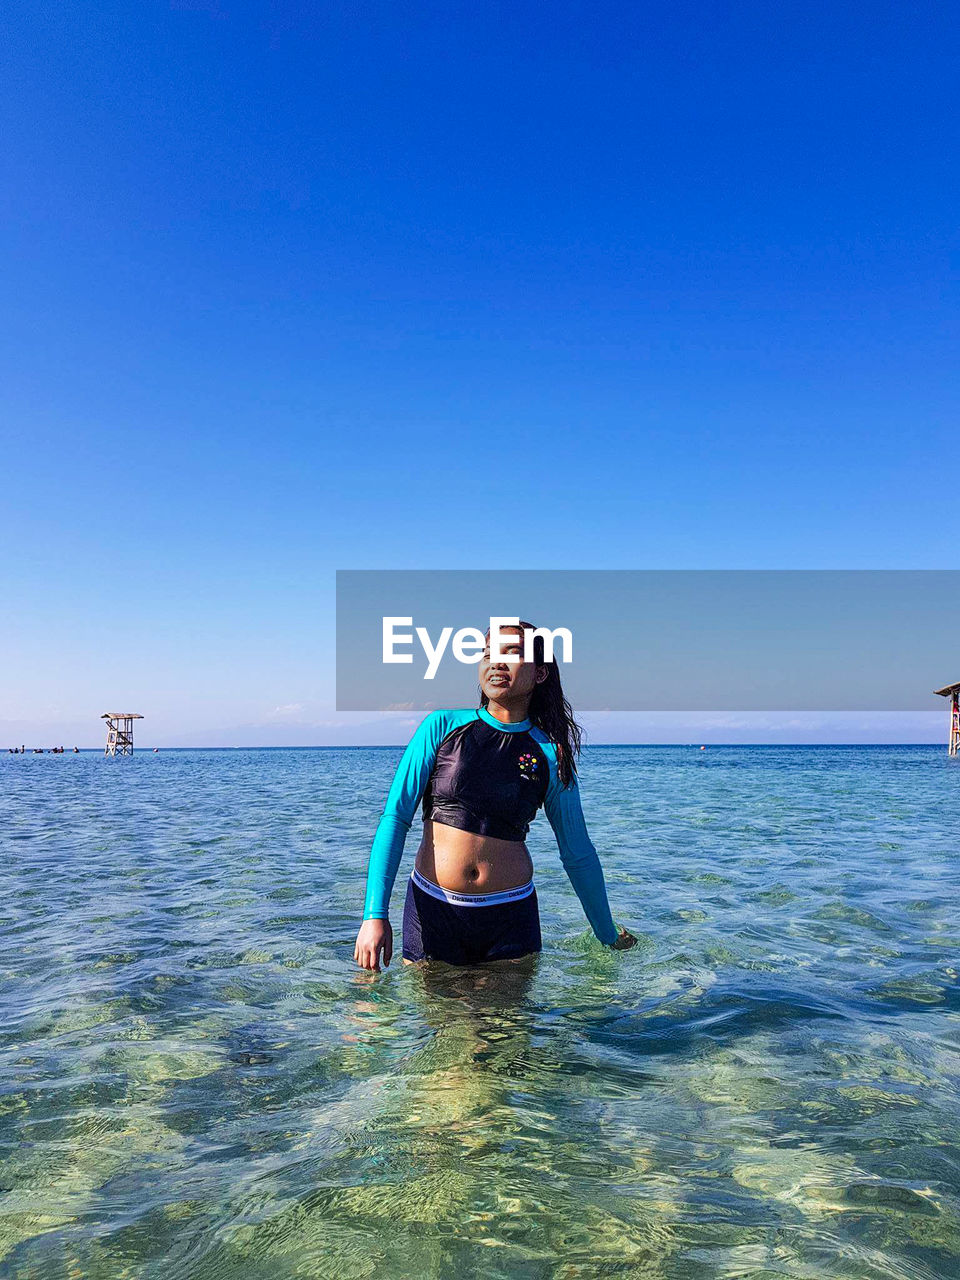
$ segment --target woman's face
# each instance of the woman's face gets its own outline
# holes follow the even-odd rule
[[[508,663],[504,661],[491,662],[489,631],[486,636],[486,645],[479,664],[478,678],[481,689],[489,700],[504,703],[530,698],[536,685],[547,677],[547,668],[523,660],[523,634],[519,629],[501,628],[500,654],[518,655],[520,661]]]

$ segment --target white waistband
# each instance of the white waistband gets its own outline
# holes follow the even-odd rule
[[[411,874],[411,880],[420,888],[431,896],[457,905],[483,907],[518,900],[530,895],[534,889],[534,883],[532,879],[525,884],[505,891],[482,894],[465,894],[445,889],[425,877],[414,867]]]

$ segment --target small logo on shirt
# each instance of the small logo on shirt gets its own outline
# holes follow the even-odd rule
[[[528,780],[534,781],[536,780],[539,761],[537,757],[530,753],[525,753],[519,757],[518,763],[521,776]]]

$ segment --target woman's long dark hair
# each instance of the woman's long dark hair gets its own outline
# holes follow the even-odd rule
[[[569,786],[576,776],[576,761],[581,749],[582,728],[574,719],[572,709],[563,692],[561,685],[559,667],[556,661],[544,662],[544,637],[535,634],[533,650],[534,663],[547,669],[547,678],[534,686],[528,713],[531,723],[542,730],[556,744],[558,773],[562,786]],[[518,625],[519,631],[535,630],[534,624],[521,620]],[[490,699],[481,691],[481,706],[486,706]]]

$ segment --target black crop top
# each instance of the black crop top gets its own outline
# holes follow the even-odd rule
[[[549,763],[544,751],[528,732],[507,733],[478,717],[451,730],[440,742],[423,798],[423,818],[477,834],[517,842],[526,840],[531,822],[544,801],[549,781]]]

